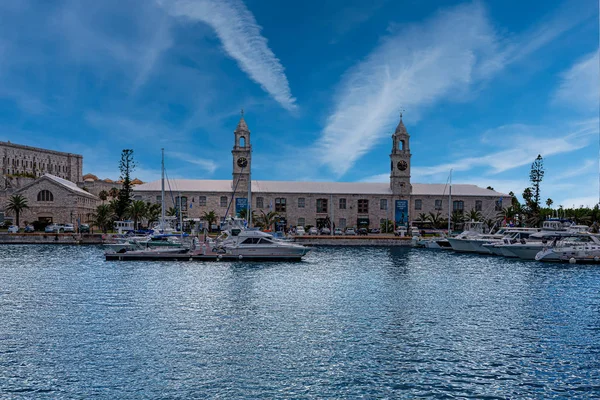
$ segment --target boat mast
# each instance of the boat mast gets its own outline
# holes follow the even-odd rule
[[[249,168],[248,182],[248,186],[247,207],[247,221],[248,229],[251,225],[252,221],[251,200],[251,183],[252,185],[251,176],[251,168]]]
[[[161,151],[161,221],[159,227],[160,230],[164,231],[165,219],[165,191],[164,180],[165,176],[164,171],[165,171],[164,166],[164,148],[162,148]]]
[[[448,236],[450,236],[451,230],[451,208],[452,200],[451,202],[452,197],[451,193],[452,189],[452,168],[449,175],[449,190],[448,209]]]

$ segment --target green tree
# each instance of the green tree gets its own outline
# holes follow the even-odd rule
[[[548,208],[552,208],[551,207],[553,204],[553,200],[550,198],[549,197],[546,201],[546,204]]]
[[[103,204],[98,206],[95,213],[92,218],[92,224],[96,226],[101,229],[103,233],[107,233],[111,229],[112,229],[115,218],[115,214],[110,206],[111,205]]]
[[[131,202],[133,190],[130,177],[135,168],[136,164],[133,158],[133,150],[129,149],[124,149],[121,155],[121,159],[119,163],[120,174],[120,178],[122,181],[122,186],[119,191],[118,202],[115,209],[115,213],[118,219],[121,221],[126,214]]]
[[[430,221],[429,216],[428,214],[424,213],[420,213],[418,216],[417,221],[420,222],[426,222]]]
[[[16,222],[16,226],[20,226],[20,213],[24,210],[29,208],[27,199],[23,196],[19,194],[15,194],[10,197],[7,204],[6,209],[8,211],[15,212]]]
[[[159,204],[153,204],[147,201],[146,206],[146,212],[145,217],[147,220],[149,225],[154,222],[158,221],[161,215],[161,205]]]
[[[489,186],[485,189],[492,190],[493,192],[494,188],[490,186]]]
[[[105,200],[106,201],[109,195],[109,193],[105,190],[103,190],[99,192],[98,197],[102,200],[103,204]]]
[[[171,207],[166,211],[166,215],[169,216],[178,216],[178,208],[176,207]]]
[[[431,221],[434,228],[439,229],[447,227],[447,220],[442,216],[440,212],[436,212],[435,215],[433,212],[429,212],[429,221]]]
[[[210,231],[211,226],[217,222],[218,217],[214,210],[212,210],[208,212],[204,212],[201,218],[205,221],[207,222],[208,228]]]
[[[257,223],[258,226],[265,230],[272,230],[272,227],[275,223],[279,215],[277,212],[273,211],[266,213],[262,210],[261,209],[261,214],[258,218]]]
[[[248,209],[246,208],[242,209],[241,209],[239,213],[239,218],[241,218],[247,221],[248,221]],[[256,215],[254,211],[251,212],[252,216],[252,220],[254,221],[256,219]]]
[[[394,229],[393,221],[392,221],[388,219],[381,223],[380,226],[381,224],[380,228],[382,233],[391,233],[395,230]]]
[[[454,210],[451,215],[451,222],[454,230],[458,230],[463,225],[465,221],[465,217],[461,210]]]
[[[112,199],[116,199],[119,195],[119,189],[115,187],[114,187],[109,190],[108,194]]]
[[[477,222],[481,221],[482,217],[482,216],[481,212],[476,210],[473,208],[472,208],[466,218],[468,221],[472,221]]]
[[[146,203],[141,200],[136,200],[131,203],[127,210],[127,214],[134,222],[134,229],[139,229],[138,222],[145,217],[146,213]]]
[[[543,165],[543,159],[541,155],[538,155],[534,162],[532,164],[530,174],[530,181],[532,185],[532,191],[533,195],[532,204],[532,210],[535,212],[539,211],[540,205],[540,185],[543,179],[545,171]]]

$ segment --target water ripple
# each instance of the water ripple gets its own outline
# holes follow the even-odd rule
[[[591,398],[600,396],[600,268],[576,265],[554,265],[414,249],[378,248],[316,248],[302,263],[186,263],[104,262],[101,249],[91,246],[1,246],[0,252],[0,397],[13,398],[268,398]]]

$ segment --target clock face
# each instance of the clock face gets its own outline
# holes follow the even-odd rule
[[[407,169],[408,165],[406,161],[402,160],[397,163],[397,166],[399,170],[403,171]]]
[[[245,168],[248,164],[248,162],[246,158],[244,157],[240,157],[237,161],[237,165],[242,168]]]

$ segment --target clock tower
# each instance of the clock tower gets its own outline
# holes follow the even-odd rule
[[[410,183],[410,162],[411,157],[409,141],[410,143],[410,137],[402,120],[402,114],[401,112],[399,123],[396,128],[395,133],[392,135],[393,145],[392,151],[390,155],[391,162],[390,185],[393,195],[408,196],[412,193],[412,187]]]
[[[247,198],[251,166],[251,155],[250,132],[244,118],[244,113],[242,109],[240,120],[234,132],[235,143],[232,151],[233,165],[233,177],[232,188],[235,188],[236,191],[235,198]]]

